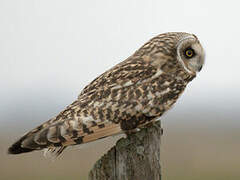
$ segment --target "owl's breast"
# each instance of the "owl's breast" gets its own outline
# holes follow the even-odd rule
[[[183,92],[186,86],[186,83],[182,80],[178,78],[173,78],[165,76],[166,77],[162,77],[154,79],[149,84],[148,89],[143,101],[142,100],[143,109],[143,113],[147,116],[160,116],[172,107],[172,106]]]

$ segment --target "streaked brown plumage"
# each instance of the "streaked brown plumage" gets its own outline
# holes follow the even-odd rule
[[[196,76],[196,72],[200,71],[204,62],[204,52],[202,47],[196,36],[186,33],[167,33],[156,36],[144,45],[126,60],[115,66],[98,77],[87,86],[83,90],[76,100],[58,115],[36,128],[26,134],[9,148],[9,154],[17,154],[47,148],[51,151],[55,151],[56,154],[60,154],[66,146],[90,142],[105,137],[120,133],[121,131],[128,132],[156,120],[174,104],[189,82]]]

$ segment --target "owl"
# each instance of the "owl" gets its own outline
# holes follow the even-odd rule
[[[158,35],[146,43],[128,58],[122,62],[116,65],[99,76],[83,89],[77,99],[56,116],[27,133],[12,145],[8,150],[8,154],[19,154],[43,149],[58,156],[66,147],[91,142],[103,138],[121,133],[131,133],[135,130],[154,122],[173,106],[186,87],[188,83],[194,79],[199,71],[201,70],[205,60],[205,53],[197,37],[192,34],[181,32],[171,32]]]

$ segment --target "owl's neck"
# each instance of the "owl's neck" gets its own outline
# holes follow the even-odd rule
[[[182,79],[187,83],[193,80],[196,76],[196,74],[191,74],[184,70],[180,70],[176,72],[176,76],[181,78]]]
[[[195,74],[191,74],[184,69],[181,64],[177,61],[167,61],[166,63],[162,64],[163,65],[159,68],[163,71],[168,74],[172,74],[175,77],[177,77],[181,79],[187,83],[193,80],[196,76]]]

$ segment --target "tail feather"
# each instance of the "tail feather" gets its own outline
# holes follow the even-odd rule
[[[57,122],[49,125],[44,124],[36,128],[25,135],[12,145],[8,150],[8,154],[17,154],[29,152],[36,150],[46,149],[45,154],[51,154],[56,157],[60,155],[64,149],[68,146],[73,145],[86,143],[117,134],[122,133],[122,131],[119,124],[114,124],[111,122],[90,122],[87,124],[79,123],[76,121],[71,120],[67,121],[63,121]]]
[[[35,149],[33,149],[22,147],[22,141],[26,138],[24,137],[23,137],[16,142],[10,147],[8,149],[8,154],[17,154],[30,152],[34,150]]]
[[[41,145],[36,143],[34,140],[35,135],[41,130],[42,126],[43,125],[41,125],[26,134],[18,140],[8,148],[8,154],[18,154],[30,152],[36,150],[40,150],[46,147],[46,146]]]
[[[60,155],[66,147],[67,146],[61,146],[59,147],[49,147],[45,149],[44,150],[43,154],[45,158],[51,158],[49,159],[54,160],[60,156]]]

